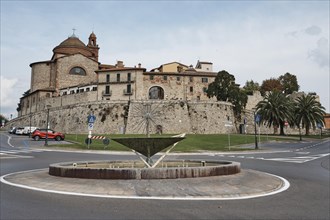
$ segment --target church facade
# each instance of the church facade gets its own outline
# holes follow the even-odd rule
[[[213,71],[212,63],[198,61],[195,67],[176,62],[167,63],[148,71],[139,64],[133,67],[126,67],[123,61],[119,61],[115,64],[103,64],[99,62],[99,48],[96,35],[92,32],[88,39],[88,43],[84,44],[80,39],[73,34],[53,49],[53,54],[50,60],[31,63],[31,83],[30,88],[21,98],[17,108],[19,117],[41,111],[47,108],[47,106],[58,107],[58,104],[52,103],[52,100],[58,100],[59,96],[61,100],[60,106],[83,102],[103,101],[166,100],[199,101],[205,101],[210,100],[206,95],[206,90],[209,84],[214,81],[217,73]]]

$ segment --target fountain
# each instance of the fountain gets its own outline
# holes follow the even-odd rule
[[[164,159],[175,146],[177,143],[185,138],[185,134],[182,134],[170,137],[150,137],[150,125],[157,125],[157,119],[160,115],[159,105],[153,107],[150,102],[144,103],[136,104],[132,111],[132,115],[136,120],[135,126],[137,131],[144,129],[147,137],[121,138],[113,138],[111,139],[129,148],[139,157],[140,161],[87,161],[63,163],[51,164],[49,167],[49,174],[56,176],[80,178],[101,179],[164,179],[193,178],[235,174],[240,172],[240,163],[224,161],[198,161],[194,160],[166,161]],[[151,157],[167,148],[170,148],[154,163]]]

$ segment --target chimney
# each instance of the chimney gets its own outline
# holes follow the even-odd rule
[[[141,63],[139,63],[138,66],[138,68],[141,68]]]
[[[117,62],[116,67],[119,68],[123,68],[124,66],[123,61],[118,61],[117,59]]]

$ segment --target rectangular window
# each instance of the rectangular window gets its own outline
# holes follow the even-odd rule
[[[208,78],[202,78],[202,83],[208,83]]]
[[[127,93],[130,94],[131,92],[131,84],[128,84],[127,87]]]
[[[110,81],[110,74],[107,74],[106,77],[106,82],[109,83]]]
[[[203,87],[203,92],[206,93],[207,93],[207,88],[205,87]]]
[[[179,76],[177,76],[177,81],[180,81],[181,79],[181,77]]]
[[[150,75],[149,78],[150,80],[154,80],[154,75]]]
[[[118,72],[117,77],[117,82],[120,82],[120,74]]]
[[[127,73],[127,81],[130,82],[131,80],[131,73]]]
[[[167,75],[164,75],[163,78],[163,80],[167,80]]]
[[[93,91],[97,91],[97,87],[93,87],[92,90]]]
[[[191,85],[190,90],[191,94],[193,91],[193,87]]]
[[[86,88],[86,92],[89,92],[90,90],[90,88]]]
[[[80,93],[83,93],[84,91],[84,89],[80,89]]]
[[[189,78],[190,83],[191,82],[193,82],[193,77],[191,75]]]
[[[105,88],[105,94],[110,94],[110,86],[108,84]]]

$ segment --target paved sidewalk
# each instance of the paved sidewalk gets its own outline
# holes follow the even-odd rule
[[[288,188],[288,182],[281,178],[261,172],[252,170],[243,170],[238,174],[223,176],[195,178],[177,179],[149,180],[111,180],[67,178],[52,176],[48,174],[48,169],[17,173],[4,176],[2,182],[16,186],[47,192],[100,197],[146,199],[199,199],[203,200],[214,199],[242,199],[263,196],[278,193]]]

